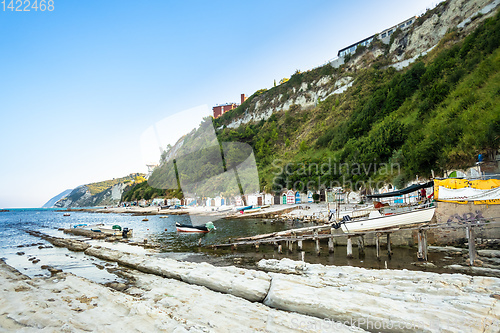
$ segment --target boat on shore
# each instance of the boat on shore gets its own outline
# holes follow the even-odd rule
[[[91,225],[83,224],[78,224],[73,226],[73,228],[78,228],[95,232],[102,233],[106,235],[112,236],[116,236],[131,237],[133,232],[133,229],[126,228],[126,227],[122,229],[121,226],[117,225],[109,226],[110,225],[98,224]]]
[[[382,214],[378,211],[373,211],[368,218],[353,220],[346,215],[340,224],[342,231],[346,233],[361,232],[373,230],[380,230],[392,228],[396,228],[402,226],[429,222],[432,218],[435,211],[435,207],[425,207],[412,209],[406,212],[396,213],[391,213],[387,215]]]
[[[244,208],[239,210],[241,214],[247,214],[261,211],[262,210],[270,207],[270,205],[266,205],[262,206],[255,207],[251,206],[245,207]]]
[[[176,230],[179,232],[201,233],[207,233],[211,231],[216,229],[212,222],[208,222],[204,225],[196,226],[185,224],[181,224],[177,222],[176,223]]]
[[[371,211],[365,210],[370,215],[359,218],[354,218],[349,215],[344,215],[340,221],[335,221],[332,226],[337,229],[341,228],[344,233],[351,233],[398,228],[404,226],[425,223],[429,222],[433,218],[436,207],[433,203],[427,201],[427,197],[422,201],[412,205],[408,205],[390,206],[374,200],[374,206]],[[367,198],[373,199],[393,197],[405,195],[433,186],[433,182],[429,182],[424,184],[418,184],[412,185],[404,189],[387,193],[371,195]]]

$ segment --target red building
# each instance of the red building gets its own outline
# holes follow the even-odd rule
[[[230,110],[235,109],[238,105],[235,103],[229,103],[227,104],[221,105],[213,107],[213,117],[216,118],[220,117],[221,115]]]
[[[240,105],[240,104],[232,103],[226,103],[226,104],[214,106],[213,109],[213,117],[216,118],[220,117],[222,115],[226,112],[230,110],[234,109]],[[244,95],[246,94],[241,94],[241,104],[247,99],[248,98]]]

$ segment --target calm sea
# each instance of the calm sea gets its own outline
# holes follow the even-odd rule
[[[206,234],[184,234],[176,232],[175,222],[189,223],[189,217],[172,215],[165,218],[156,215],[147,217],[149,221],[143,221],[144,216],[133,216],[129,214],[113,214],[78,212],[71,212],[71,216],[63,216],[63,211],[48,209],[14,209],[7,212],[0,212],[0,256],[9,264],[28,276],[47,276],[51,274],[45,269],[41,269],[41,265],[48,265],[99,282],[119,281],[121,280],[101,267],[112,265],[79,252],[73,252],[63,248],[52,247],[50,243],[27,233],[26,230],[35,230],[57,237],[77,237],[64,234],[59,228],[68,228],[76,224],[98,224],[117,225],[133,229],[132,241],[145,241],[158,245],[160,250],[159,256],[198,262],[206,261],[216,265],[229,265],[234,264],[246,267],[253,267],[257,261],[263,258],[274,258],[278,259],[286,257],[296,260],[301,260],[301,253],[295,252],[279,254],[273,246],[261,246],[258,252],[250,247],[233,252],[228,248],[214,251],[203,246],[223,243],[236,238],[273,232],[305,226],[301,223],[273,223],[269,220],[257,219],[218,220],[214,222],[217,231]],[[357,257],[356,248],[354,252],[355,258],[347,260],[345,247],[338,246],[334,254],[328,254],[327,245],[322,243],[324,251],[319,258],[315,253],[313,242],[304,242],[305,258],[306,262],[330,265],[348,265],[371,268],[396,268],[419,269],[411,263],[416,261],[416,249],[393,248],[394,254],[390,259],[383,253],[381,260],[377,260],[374,248],[367,247],[365,256]],[[432,252],[429,259],[440,266],[452,263],[443,261],[444,255]],[[33,258],[40,260],[35,264]],[[202,247],[198,246],[200,239]]]
[[[179,259],[198,261],[209,261],[222,264],[232,264],[231,260],[221,259],[215,254],[200,252],[199,238],[204,246],[226,241],[230,238],[246,236],[283,230],[289,227],[284,224],[264,224],[259,220],[215,221],[217,231],[207,234],[178,234],[174,222],[189,223],[189,217],[172,215],[165,218],[156,215],[147,217],[149,221],[143,221],[144,216],[133,216],[129,214],[113,214],[78,212],[71,212],[70,216],[63,216],[64,211],[51,209],[11,209],[7,212],[0,212],[0,257],[4,258],[6,262],[28,276],[46,276],[51,274],[46,270],[41,268],[42,265],[49,265],[99,282],[103,282],[116,280],[116,276],[98,268],[104,266],[104,262],[81,253],[73,252],[66,249],[53,247],[47,241],[28,234],[26,230],[36,230],[52,236],[82,238],[65,234],[58,228],[68,228],[76,224],[94,224],[103,223],[109,225],[118,225],[133,229],[132,241],[142,241],[146,238],[149,243],[160,245],[161,256],[167,256]],[[40,260],[33,264],[33,258]]]

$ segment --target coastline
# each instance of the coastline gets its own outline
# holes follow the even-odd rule
[[[295,216],[302,218],[312,218],[313,215],[319,215],[323,211],[322,222],[326,216],[326,204],[313,204],[275,205],[260,210],[256,212],[245,212],[243,214],[236,210],[230,210],[220,211],[212,207],[189,207],[178,209],[162,209],[158,207],[123,207],[73,208],[61,209],[60,212],[83,212],[121,214],[129,214],[137,216],[160,215],[188,215],[213,217],[222,218],[269,218],[286,216],[293,211],[297,210],[300,212]]]
[[[135,251],[131,245],[99,241],[93,245],[77,240],[71,240],[73,250],[82,251],[87,255],[120,264],[121,276],[128,278],[128,283],[103,285],[63,272],[53,271],[51,277],[29,279],[1,261],[0,269],[1,296],[7,301],[0,305],[1,318],[0,327],[7,329],[30,328],[96,330],[103,327],[113,330],[134,328],[139,331],[165,330],[170,331],[204,331],[217,332],[266,330],[276,332],[306,332],[319,331],[362,332],[368,322],[394,327],[413,325],[408,331],[440,332],[444,330],[462,331],[465,326],[473,331],[496,332],[500,327],[497,320],[500,315],[500,278],[399,270],[378,270],[344,266],[325,266],[286,259],[278,260],[271,259],[259,261],[258,270],[238,268],[233,266],[218,267],[205,263],[195,263],[157,257]],[[396,332],[400,329],[387,329]]]

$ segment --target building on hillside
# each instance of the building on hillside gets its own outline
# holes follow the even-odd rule
[[[349,54],[353,54],[359,46],[367,46],[376,38],[377,38],[386,44],[390,43],[390,38],[393,33],[398,29],[405,30],[412,25],[415,21],[417,17],[412,17],[396,25],[386,29],[376,35],[373,35],[357,42],[342,49],[338,51],[338,57],[344,57]]]
[[[226,112],[230,110],[234,109],[239,105],[235,103],[226,103],[226,104],[214,106],[213,109],[213,117],[216,118],[220,117],[222,115]]]
[[[375,36],[375,35],[369,37],[357,42],[338,51],[338,56],[340,57],[344,57],[348,54],[353,54],[359,46],[366,46],[370,44],[373,40]]]
[[[390,28],[384,30],[378,34],[378,38],[387,44],[389,43],[391,35],[398,29],[405,30],[410,26],[416,21],[416,17],[412,17]]]
[[[241,102],[239,103],[243,104],[248,98],[245,94],[241,94]]]
[[[234,103],[228,103],[220,105],[217,105],[212,108],[213,112],[213,118],[217,118],[221,116],[226,112],[230,110],[234,109],[243,103],[247,98],[245,94],[241,94],[240,98],[241,98],[240,104]]]

